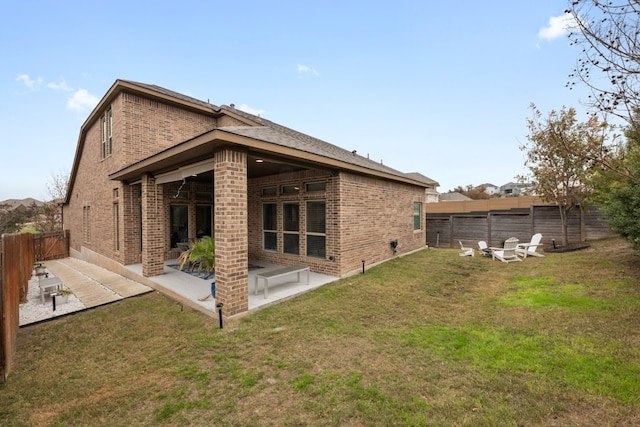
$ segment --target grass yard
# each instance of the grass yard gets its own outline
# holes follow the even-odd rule
[[[313,426],[431,425],[480,426],[640,426],[640,258],[620,239],[594,242],[590,249],[505,264],[483,257],[459,257],[456,249],[431,249],[400,258],[248,316],[226,322],[221,331],[216,320],[186,309],[156,292],[107,306],[20,330],[14,368],[6,384],[0,386],[0,423],[4,426],[92,425]]]

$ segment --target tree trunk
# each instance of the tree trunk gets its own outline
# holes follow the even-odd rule
[[[568,245],[568,221],[571,208],[566,206],[559,206],[561,220],[562,226],[562,245]]]

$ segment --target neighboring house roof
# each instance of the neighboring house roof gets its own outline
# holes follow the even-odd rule
[[[44,203],[38,200],[31,198],[26,198],[24,199],[9,199],[2,201],[0,201],[0,205],[8,205],[10,209],[15,209],[21,206],[25,207],[29,207],[34,204],[37,206],[42,206]]]
[[[456,192],[451,192],[449,193],[441,193],[439,196],[439,200],[443,202],[452,201],[464,201],[473,200],[470,198],[460,193]]]
[[[312,164],[321,165],[332,168],[346,169],[352,171],[400,181],[429,188],[439,183],[419,174],[406,174],[390,167],[334,145],[262,118],[226,105],[218,106],[154,85],[124,80],[117,80],[100,102],[82,126],[70,180],[70,195],[88,126],[105,110],[113,99],[122,91],[132,91],[148,97],[158,99],[187,108],[216,116],[229,115],[248,125],[244,126],[233,126],[219,127],[186,141],[181,142],[162,152],[134,164],[129,165],[110,175],[111,179],[128,179],[142,171],[148,171],[155,167],[161,166],[168,167],[170,157],[179,153],[188,157],[188,150],[201,153],[206,144],[212,145],[215,140],[229,142],[229,135],[241,136],[233,140],[238,144],[268,152],[271,148],[279,154],[294,158],[300,158]],[[273,145],[253,144],[250,140],[264,142]],[[284,149],[275,149],[279,146]]]

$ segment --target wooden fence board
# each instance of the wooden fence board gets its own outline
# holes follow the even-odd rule
[[[28,281],[32,274],[34,261],[41,261],[69,257],[69,230],[65,232],[58,232],[35,235],[26,233],[18,234],[2,235],[0,239],[0,381],[5,382],[12,365],[12,356],[14,352],[19,324],[19,304],[26,302],[28,290]]]
[[[11,235],[3,235],[0,243],[2,256],[1,261],[2,284],[0,298],[1,313],[0,318],[0,379],[4,382],[12,367],[12,357],[14,352],[19,324],[19,304],[26,301],[28,281],[32,271],[34,259],[33,234],[13,234]]]
[[[558,205],[533,205],[528,207],[520,206],[507,210],[501,209],[483,212],[474,211],[466,213],[462,212],[426,212],[427,243],[432,246],[449,247],[457,247],[460,240],[466,245],[473,246],[480,240],[486,241],[489,246],[501,246],[503,241],[511,237],[516,237],[522,242],[528,242],[533,234],[541,233],[543,237],[542,241],[543,245],[552,245],[554,240],[557,244],[562,244],[562,225]],[[605,216],[593,206],[587,206],[583,211],[577,208],[572,211],[569,218],[568,237],[570,243],[605,238],[615,235],[609,227]],[[453,202],[441,203],[446,206]],[[503,205],[493,203],[493,207]],[[477,208],[478,204],[468,205]]]

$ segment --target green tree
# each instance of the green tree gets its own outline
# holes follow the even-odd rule
[[[475,200],[489,199],[492,197],[486,191],[486,186],[481,186],[475,187],[470,184],[464,188],[460,185],[455,188],[450,192],[457,192]]]
[[[31,222],[37,213],[37,208],[35,205],[27,207],[21,206],[14,208],[8,204],[0,204],[0,235],[3,234],[16,233],[20,231],[26,223]]]
[[[608,217],[611,228],[630,242],[635,249],[640,249],[640,182],[632,177],[640,176],[640,128],[636,126],[631,126],[624,132],[628,142],[620,149],[609,154],[607,162],[613,167],[609,168],[600,168],[594,176],[592,181],[594,189],[593,200]],[[619,171],[627,171],[626,175],[617,172]],[[640,123],[637,119],[632,123]]]
[[[530,132],[527,137],[528,143],[522,144],[519,149],[526,152],[525,166],[530,170],[530,176],[520,176],[520,180],[532,183],[533,191],[545,201],[558,204],[562,225],[562,237],[564,245],[568,244],[568,218],[573,209],[584,204],[591,192],[590,180],[594,170],[589,162],[585,162],[582,156],[575,154],[587,151],[590,146],[601,146],[606,138],[608,125],[600,122],[596,116],[592,116],[584,123],[579,122],[575,108],[563,108],[559,111],[552,110],[545,118],[534,104],[530,105],[534,116],[526,121]]]

